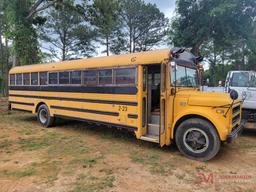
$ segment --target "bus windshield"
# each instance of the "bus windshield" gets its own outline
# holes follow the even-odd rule
[[[171,66],[171,82],[172,86],[183,87],[197,87],[199,86],[198,75],[197,70],[192,68],[189,68],[184,66],[176,65],[175,67]],[[176,76],[175,74],[176,71]]]

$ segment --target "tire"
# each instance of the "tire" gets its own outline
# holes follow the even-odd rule
[[[179,125],[176,131],[175,136],[175,141],[179,151],[189,158],[192,159],[200,161],[206,161],[211,159],[219,152],[221,143],[219,136],[214,126],[206,120],[198,118],[193,118],[186,120]]]
[[[39,106],[37,115],[37,119],[40,124],[45,127],[49,127],[53,126],[54,122],[54,117],[51,117],[50,114],[49,110],[47,106],[48,105],[43,104]]]

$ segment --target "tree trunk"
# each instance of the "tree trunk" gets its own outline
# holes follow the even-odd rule
[[[129,38],[130,44],[129,45],[130,53],[132,53],[132,27],[130,27],[129,34]]]
[[[133,50],[131,51],[134,53],[136,49],[135,36],[135,29],[132,34],[133,49],[132,47]]]
[[[4,89],[4,95],[7,96],[8,96],[8,87],[9,71],[9,51],[8,44],[8,40],[6,37],[5,41],[6,49],[6,60],[5,64],[6,62],[5,71],[4,86],[5,84]]]
[[[106,36],[106,48],[107,56],[109,56],[109,38],[110,37]]]
[[[0,57],[1,71],[2,82],[1,83],[1,92],[3,96],[4,94],[4,79],[3,81],[4,77],[4,69],[3,54],[3,48],[2,39],[1,28],[0,30]]]
[[[14,67],[18,65],[18,63],[16,53],[13,53],[12,58],[12,67]]]
[[[245,44],[246,43],[242,42],[242,65],[241,69],[238,70],[244,69],[243,70],[247,67],[245,67],[246,65],[246,61],[245,56],[246,58],[245,48]]]
[[[225,51],[223,49],[221,57],[222,61],[222,65],[225,65]]]
[[[213,81],[214,85],[217,85],[216,75],[215,70],[216,72],[216,67],[217,57],[216,48],[215,41],[213,41],[213,58],[214,56],[212,65],[213,73],[212,72]]]
[[[63,36],[63,40],[62,43],[63,41],[62,52],[62,61],[65,61],[66,59],[66,33],[64,30]]]
[[[66,50],[65,52],[66,48],[64,44],[62,50],[62,61],[65,61],[66,59]]]

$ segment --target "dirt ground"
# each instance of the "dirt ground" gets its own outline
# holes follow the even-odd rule
[[[113,192],[128,192],[132,191],[143,192],[196,191],[241,191],[252,192],[256,191],[256,129],[245,130],[242,136],[231,144],[224,144],[216,158],[208,162],[197,162],[182,156],[174,145],[162,148],[157,145],[138,140],[130,133],[112,128],[71,121],[60,121],[55,128],[42,128],[37,122],[35,116],[28,113],[16,112],[8,112],[5,99],[0,99],[0,192],[86,192],[102,191]]]

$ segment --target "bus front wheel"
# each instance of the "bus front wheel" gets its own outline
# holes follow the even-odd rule
[[[54,117],[50,116],[50,113],[48,108],[47,105],[43,104],[38,108],[38,110],[37,117],[38,121],[42,126],[47,127],[51,127],[53,125],[54,121]]]
[[[192,118],[187,120],[186,120],[179,125],[176,131],[175,138],[176,144],[179,150],[186,156],[192,159],[202,161],[206,161],[212,159],[219,151],[221,143],[218,134],[212,124],[207,121],[203,119],[197,118]]]

